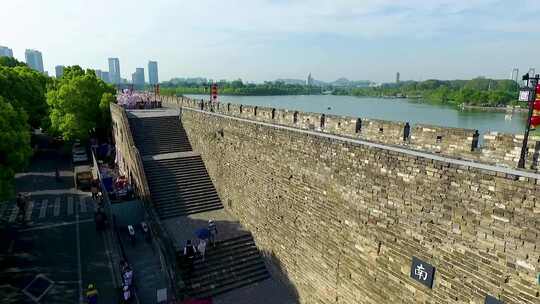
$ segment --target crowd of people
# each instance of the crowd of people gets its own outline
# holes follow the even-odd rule
[[[142,109],[161,108],[162,104],[161,100],[154,94],[147,92],[136,92],[126,89],[121,92],[122,93],[117,94],[117,104],[127,109]]]

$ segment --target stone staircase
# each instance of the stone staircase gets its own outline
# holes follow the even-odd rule
[[[195,259],[193,271],[189,277],[185,266],[180,266],[180,272],[183,278],[185,285],[184,293],[190,297],[195,298],[208,298],[270,278],[264,262],[250,233],[244,235],[217,242],[215,247],[207,247],[205,261],[199,256]],[[177,265],[183,265],[181,262]]]
[[[222,204],[201,157],[197,156],[178,157],[166,159],[149,159],[143,161],[144,168],[148,182],[153,203],[161,219],[163,219],[224,208]]]
[[[144,117],[130,118],[129,121],[133,136],[134,143],[142,155],[152,155],[168,153],[193,151],[185,131],[180,121],[178,116],[157,116],[155,117]]]

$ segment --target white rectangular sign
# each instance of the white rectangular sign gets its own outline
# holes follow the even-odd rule
[[[528,90],[522,90],[524,91],[520,91],[519,97],[519,101],[523,101],[527,102],[529,101],[529,97],[530,91]]]

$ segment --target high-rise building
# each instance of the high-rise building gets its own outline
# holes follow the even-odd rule
[[[12,49],[9,48],[4,46],[0,46],[0,57],[4,56],[9,57],[13,57],[13,53]]]
[[[535,68],[529,68],[529,69],[528,73],[530,77],[534,77],[535,73]]]
[[[101,79],[102,79],[102,74],[103,72],[99,69],[95,69],[97,70],[94,70],[96,77],[96,78]]]
[[[120,84],[121,82],[120,66],[118,58],[110,58],[108,59],[109,67],[109,75],[111,83],[116,84]]]
[[[311,75],[311,73],[309,73],[307,79],[306,84],[309,86],[313,85],[313,79]]]
[[[400,74],[398,71],[396,74],[396,83],[400,83]]]
[[[144,68],[136,68],[136,70],[132,75],[132,83],[136,86],[144,86],[145,82]]]
[[[62,76],[64,72],[64,66],[62,65],[59,65],[55,66],[55,74],[57,79],[61,77],[62,77]]]
[[[43,64],[42,53],[36,50],[30,49],[26,49],[25,54],[26,64],[33,69],[34,69],[42,73],[44,72]]]
[[[155,85],[159,83],[158,76],[158,69],[157,62],[155,61],[149,61],[148,65],[149,83],[151,85]]]
[[[101,78],[104,82],[109,83],[110,83],[110,77],[109,72],[103,71],[102,70]]]

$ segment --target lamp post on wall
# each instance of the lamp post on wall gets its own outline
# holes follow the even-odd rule
[[[538,95],[540,98],[540,86],[539,84],[540,74],[537,74],[532,77],[531,78],[527,72],[522,78],[525,84],[524,86],[520,88],[519,101],[527,102],[529,109],[526,128],[525,132],[519,160],[518,164],[518,168],[525,168],[525,162],[527,150],[528,139],[529,133],[531,129],[531,125],[534,127],[540,124],[540,114],[533,115],[535,110],[538,111],[540,110],[540,100],[535,100]]]

